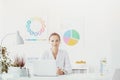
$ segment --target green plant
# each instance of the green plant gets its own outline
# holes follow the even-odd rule
[[[8,73],[8,70],[10,66],[15,67],[20,67],[20,68],[24,67],[25,63],[25,61],[23,57],[16,56],[14,60],[12,61],[9,57],[7,53],[7,48],[6,47],[2,47],[1,51],[2,49],[0,56],[0,73],[4,73],[2,72]]]
[[[6,72],[7,74],[8,72],[8,68],[11,64],[11,60],[8,56],[7,52],[7,48],[6,47],[2,47],[2,51],[0,52],[2,52],[0,58],[0,65],[1,69],[0,67],[0,73]]]

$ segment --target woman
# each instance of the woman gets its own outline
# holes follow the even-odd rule
[[[61,49],[59,49],[60,41],[61,41],[60,36],[58,33],[52,33],[49,37],[49,43],[51,44],[51,48],[42,55],[42,59],[52,59],[56,61],[57,70],[57,74],[60,75],[68,74],[72,72],[71,65],[70,64],[69,57],[66,51]]]

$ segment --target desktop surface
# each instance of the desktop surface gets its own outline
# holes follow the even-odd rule
[[[99,74],[70,74],[68,75],[62,75],[55,77],[38,77],[34,76],[30,77],[26,77],[12,78],[8,78],[4,80],[112,80],[112,77],[108,75],[104,76],[102,76]]]

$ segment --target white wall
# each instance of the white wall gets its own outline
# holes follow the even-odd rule
[[[62,23],[68,22],[73,23],[77,22],[78,25],[81,21],[82,19],[83,33],[83,46],[80,50],[73,54],[71,53],[69,53],[72,60],[84,59],[87,60],[87,63],[92,66],[99,66],[99,62],[101,58],[107,58],[108,64],[110,65],[114,64],[115,65],[117,64],[112,63],[113,59],[115,61],[116,58],[111,58],[113,57],[115,48],[112,48],[111,45],[114,44],[110,41],[115,40],[120,40],[120,35],[119,37],[120,31],[120,5],[119,6],[120,2],[119,0],[58,0],[60,1],[56,0],[1,0],[2,3],[0,3],[2,7],[1,6],[0,11],[2,11],[2,14],[0,14],[0,24],[0,35],[1,33],[0,38],[4,36],[2,35],[7,33],[14,32],[17,30],[20,30],[21,34],[25,37],[25,22],[29,17],[33,17],[36,16],[45,18],[45,19],[47,23],[48,34],[55,31],[61,33],[61,31],[60,30],[62,25],[65,25]],[[30,49],[33,49],[32,45],[33,46],[37,48],[34,48],[34,50],[36,49],[35,53],[40,53],[40,51],[38,50],[41,45],[38,45],[36,46],[37,43],[32,43],[34,44],[25,44],[24,49],[22,46],[21,49],[23,49],[28,50],[28,53],[25,50],[23,53],[27,54],[34,51],[31,52]],[[119,55],[120,57],[120,53],[116,53],[114,57],[118,56]],[[72,49],[76,49],[76,47],[73,48],[69,47],[66,46],[66,48]],[[77,46],[78,48],[79,50],[79,46]],[[68,52],[72,52],[70,51],[68,50]]]

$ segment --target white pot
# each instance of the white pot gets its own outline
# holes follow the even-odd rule
[[[20,77],[20,71],[21,71],[20,67],[9,67],[8,71],[8,75],[9,74],[13,77]]]
[[[20,71],[20,77],[28,77],[28,69],[24,68],[23,67]]]
[[[14,77],[27,77],[28,75],[28,70],[26,68],[14,67],[9,67],[8,74],[12,75]]]

